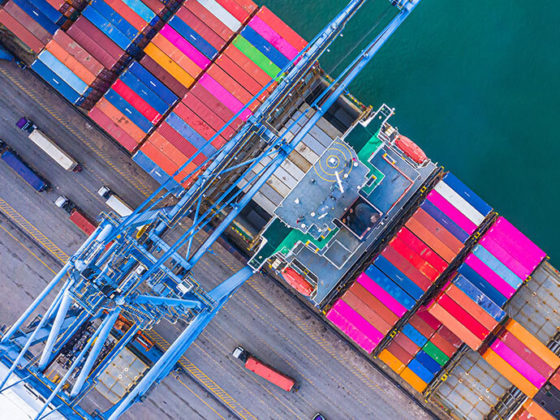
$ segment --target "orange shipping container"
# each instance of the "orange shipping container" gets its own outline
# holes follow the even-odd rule
[[[188,88],[191,87],[195,79],[180,66],[170,58],[151,42],[145,49],[146,54],[150,57],[159,65],[170,74],[179,82],[184,86]]]
[[[162,35],[159,33],[153,38],[152,43],[157,47],[183,69],[191,76],[195,78],[203,71],[199,66],[168,40]]]
[[[513,319],[509,319],[506,325],[506,329],[509,331],[552,368],[555,370],[560,366],[560,358],[557,356],[534,336]]]
[[[531,399],[528,399],[523,405],[524,409],[533,416],[532,419],[539,420],[554,420],[556,419],[545,410],[537,403]]]
[[[413,387],[417,392],[421,393],[426,389],[427,385],[427,384],[408,368],[407,369],[406,367],[400,375],[403,379]]]
[[[187,157],[184,155],[174,146],[162,136],[159,133],[155,132],[148,138],[149,142],[166,156],[174,163],[179,167],[187,161]]]
[[[498,322],[479,305],[471,299],[463,292],[452,283],[448,288],[445,293],[478,321],[483,326],[489,331],[493,331]]]
[[[471,348],[474,350],[478,349],[482,343],[482,341],[465,327],[461,322],[456,319],[437,303],[433,303],[428,309],[429,313],[439,320],[440,322]]]
[[[392,326],[383,320],[373,309],[369,307],[364,303],[355,295],[351,291],[347,291],[342,297],[342,300],[348,304],[354,310],[379,331],[385,335],[390,330]]]
[[[388,351],[385,349],[379,354],[378,358],[386,364],[394,371],[398,374],[401,374],[403,370],[404,370],[406,366],[400,362],[397,358]]]
[[[439,239],[446,244],[447,248],[448,247],[456,253],[458,253],[464,248],[464,244],[458,239],[442,225],[430,215],[423,209],[419,208],[415,213],[415,217],[435,235]]]
[[[179,166],[175,164],[152,144],[149,142],[147,142],[139,149],[147,156],[157,165],[170,176],[174,174],[178,170]],[[190,173],[188,170],[184,170],[173,178],[178,182],[180,182]]]
[[[254,96],[246,90],[240,83],[235,80],[236,75],[230,75],[215,64],[208,69],[207,74],[211,76],[215,80],[223,87],[231,93],[235,97],[244,104],[249,103]]]
[[[96,80],[96,76],[88,70],[85,66],[80,63],[73,57],[64,50],[65,49],[53,40],[51,40],[46,46],[47,50],[73,72],[74,74],[88,85],[91,85]]]
[[[139,143],[142,141],[146,134],[128,118],[121,112],[104,98],[100,98],[102,99],[94,106],[106,115],[120,127],[124,130],[133,138]]]
[[[501,374],[526,395],[530,397],[534,397],[538,391],[538,389],[522,375],[491,349],[488,349],[483,355],[482,357]]]
[[[436,237],[436,235],[413,215],[406,223],[406,227],[410,230],[448,263],[449,263],[456,257],[456,252],[450,249],[446,244]]]

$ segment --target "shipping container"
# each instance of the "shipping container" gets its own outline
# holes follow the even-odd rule
[[[231,29],[215,15],[209,10],[196,0],[186,0],[184,7],[206,24],[218,35],[225,41],[228,41],[237,31]]]
[[[492,207],[485,202],[476,194],[451,173],[448,173],[444,176],[443,181],[472,206],[479,212],[484,216],[486,216],[492,211]]]
[[[108,116],[98,107],[94,107],[88,114],[90,118],[94,121],[110,135],[114,139],[125,148],[128,152],[133,152],[138,144],[138,142],[127,133],[124,129],[119,126]]]
[[[258,16],[253,17],[249,23],[249,26],[274,47],[283,55],[289,60],[293,59],[299,54],[299,50],[290,44],[289,42],[276,32]]]
[[[19,23],[36,38],[44,45],[52,38],[52,35],[35,20],[34,16],[21,9],[16,3],[12,1],[8,1],[3,7],[5,11]],[[16,37],[19,34],[15,33]]]
[[[151,57],[149,55],[145,55],[140,61],[140,64],[153,74],[168,88],[179,98],[183,97],[188,91],[188,87],[184,85],[178,80],[169,72],[159,64]]]
[[[96,225],[91,222],[81,211],[77,209],[73,209],[70,214],[69,219],[88,236],[92,234],[96,230]]]
[[[56,74],[46,65],[40,61],[36,60],[31,67],[36,73],[60,93],[64,97],[69,101],[74,104],[78,104],[81,99],[81,95],[77,92],[60,77]]]
[[[503,307],[507,301],[507,297],[503,295],[494,287],[467,264],[463,263],[456,271],[465,277],[478,289],[482,292],[495,303],[498,307]]]
[[[396,315],[380,301],[363,287],[359,283],[355,282],[350,288],[349,290],[370,308],[378,314],[384,319],[387,324],[394,325],[400,318]]]
[[[382,253],[387,259],[392,260],[385,254],[390,254],[390,248],[405,258],[413,267],[419,271],[433,283],[438,278],[440,273],[427,261],[411,249],[410,249],[406,243],[397,237],[394,237],[389,243],[389,244]]]
[[[387,276],[403,289],[410,296],[417,301],[421,298],[424,293],[424,290],[418,286],[401,272],[384,257],[381,255],[375,259],[374,264],[379,269]]]
[[[86,66],[81,63],[75,58],[68,53],[64,48],[55,41],[51,40],[46,46],[46,50],[52,54],[55,57],[65,66],[81,80],[87,85],[90,86],[94,83],[97,75],[91,72]]]
[[[200,64],[207,63],[206,65],[218,54],[218,50],[211,44],[200,34],[195,31],[192,27],[187,24],[190,22],[183,21],[179,16],[175,15],[169,21],[168,25],[176,31],[190,46],[194,48],[205,57],[200,56],[200,54],[196,54],[197,58],[195,61],[198,65],[198,60],[205,60]]]
[[[420,350],[420,346],[416,344],[402,332],[398,332],[393,341],[401,347],[406,351],[413,356]]]
[[[55,57],[48,50],[44,50],[38,55],[37,59],[50,69],[53,73],[60,77],[64,82],[80,95],[84,95],[89,88],[88,84],[81,80],[78,76]]]
[[[160,81],[156,74],[152,73],[138,62],[134,61],[130,66],[126,74],[131,74],[135,76],[152,92],[158,96],[166,103],[168,107],[172,106],[180,98],[169,89],[165,85],[162,81]]]
[[[133,156],[133,161],[139,165],[143,170],[151,176],[159,183],[162,185],[167,185],[171,188],[180,188],[180,185],[174,180],[162,169],[156,164],[141,150],[138,150]]]
[[[400,239],[405,242],[407,246],[430,264],[434,268],[441,274],[449,265],[437,254],[433,251],[423,242],[409,230],[405,227],[402,227],[397,234],[396,237]]]
[[[480,275],[487,281],[497,290],[503,295],[508,298],[512,297],[516,290],[516,288],[511,285],[481,261],[478,257],[473,254],[469,254],[465,260],[465,263]]]
[[[491,349],[489,349],[483,354],[482,358],[493,367],[523,393],[529,397],[534,397],[538,391],[538,388],[536,387],[513,367]]]
[[[358,276],[357,281],[360,284],[380,301],[397,316],[401,317],[407,312],[407,308],[405,307],[373,280],[367,275],[367,274],[363,273]]]
[[[394,371],[398,374],[402,373],[406,366],[402,361],[393,354],[386,349],[385,349],[379,354],[378,358],[390,367]]]
[[[428,384],[409,368],[408,367],[403,370],[400,376],[418,392],[421,393],[426,389]]]
[[[519,373],[536,387],[540,389],[546,381],[546,378],[540,374],[535,368],[528,363],[525,357],[522,357],[517,354],[498,338],[491,346],[491,349],[505,361],[517,370]]]
[[[404,366],[408,365],[409,362],[413,359],[414,355],[411,354],[404,349],[393,340],[382,353],[384,352],[388,352],[395,358]],[[382,358],[379,356],[380,360]]]
[[[348,319],[351,324],[361,332],[367,336],[369,340],[370,340],[377,345],[383,338],[384,334],[382,333],[346,303],[342,300],[338,300],[333,306],[332,310],[334,310],[347,319]]]
[[[463,244],[469,239],[470,235],[456,224],[453,220],[442,211],[429,201],[425,201],[420,207],[422,209],[437,222],[441,225],[456,238]]]
[[[8,150],[1,153],[1,159],[7,164],[32,187],[37,191],[40,192],[47,190],[49,187],[48,183],[45,181],[38,175],[22,160],[13,152]]]
[[[469,330],[463,323],[464,322],[458,320],[441,306],[436,303],[432,303],[429,308],[429,312],[440,321],[455,335],[472,349],[477,350],[482,343],[482,340]]]
[[[378,331],[384,335],[388,333],[392,326],[392,325],[388,323],[379,315],[371,308],[370,308],[364,303],[356,296],[352,292],[348,291],[343,295],[341,299],[347,304],[370,324],[375,327]]]
[[[493,331],[498,324],[498,322],[487,312],[479,305],[457,287],[457,286],[451,284],[446,288],[444,293],[460,306],[483,326],[489,331]]]
[[[452,316],[459,321],[471,332],[482,341],[492,332],[486,328],[471,314],[463,307],[448,296],[449,295],[444,294],[438,297],[437,300],[438,305],[444,309]],[[446,326],[445,322],[442,321]]]
[[[146,137],[146,133],[139,127],[130,120],[130,119],[114,106],[105,98],[101,98],[101,99],[96,105],[94,109],[98,109],[110,118],[116,125],[122,129],[131,137],[138,143],[139,143]]]
[[[9,30],[31,50],[36,53],[40,52],[44,46],[43,42],[34,35],[26,28],[25,24],[21,23],[16,19],[9,14],[6,10],[0,8],[0,24],[4,25]]]
[[[336,326],[345,334],[358,345],[367,352],[370,353],[375,349],[377,343],[371,340],[366,334],[362,332],[348,319],[347,319],[345,315],[339,313],[335,308],[331,308],[327,313],[326,318],[332,322]]]
[[[455,222],[458,226],[466,232],[471,235],[475,232],[478,227],[479,226],[472,221],[457,208],[448,201],[439,193],[435,190],[432,190],[427,196],[427,201],[431,203],[439,209]]]
[[[225,45],[227,40],[224,39],[211,28],[211,22],[202,20],[194,14],[186,7],[182,7],[176,12],[176,16],[180,18],[183,22],[187,22],[189,26],[197,33],[217,51],[220,51]]]
[[[365,274],[376,283],[380,286],[405,308],[410,309],[414,306],[415,300],[408,295],[404,290],[377,268],[373,265],[366,269]]]
[[[433,282],[415,267],[413,266],[411,262],[398,252],[390,245],[383,250],[382,255],[395,266],[398,270],[404,274],[409,278],[424,291],[427,291]]]
[[[426,344],[427,340],[427,338],[421,334],[418,330],[408,323],[407,322],[402,329],[402,333],[408,338],[416,345],[420,348],[421,348]]]
[[[194,82],[194,77],[190,74],[179,64],[167,55],[153,43],[150,43],[144,50],[149,57],[150,57],[160,66],[182,85],[187,88],[191,87]],[[182,65],[186,66],[185,62],[181,61]]]
[[[197,0],[200,4],[215,16],[234,33],[238,31],[241,27],[241,23],[234,16],[218,3],[214,0]]]
[[[453,206],[469,219],[473,223],[477,226],[481,225],[485,218],[485,216],[477,210],[468,202],[461,196],[449,186],[444,182],[440,182],[433,188],[437,192]]]

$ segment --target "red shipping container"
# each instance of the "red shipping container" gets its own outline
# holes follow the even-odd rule
[[[218,3],[240,22],[243,23],[246,21],[250,14],[239,4],[234,0],[216,0],[217,4]]]
[[[182,102],[184,104],[192,111],[197,115],[213,129],[217,131],[221,129],[225,125],[225,121],[223,120],[214,112],[195,96],[191,94],[187,94],[184,98]],[[229,139],[235,134],[235,130],[231,127],[227,127],[222,134],[225,139]]]
[[[181,102],[174,108],[174,112],[185,122],[206,140],[208,140],[217,133],[214,130],[184,104]]]
[[[406,365],[412,360],[414,356],[412,355],[404,349],[393,340],[387,347],[386,349],[402,363]]]
[[[433,281],[427,277],[416,268],[412,264],[406,257],[402,255],[393,248],[388,245],[381,254],[389,261],[400,271],[404,274],[410,279],[418,286],[424,291],[428,290],[433,283]]]
[[[163,12],[165,12],[165,5],[160,1],[162,0],[142,0],[143,3],[147,6],[155,13],[159,16]]]
[[[416,253],[409,248],[406,243],[399,239],[395,237],[389,243],[388,248],[392,248],[404,257],[418,270],[425,276],[433,282],[437,279],[440,273],[435,269],[425,260]]]
[[[483,340],[488,336],[490,332],[458,304],[448,296],[444,294],[437,299],[437,303],[451,315],[465,326],[472,333],[481,340]]]
[[[141,146],[140,150],[145,154],[157,165],[170,176],[174,174],[178,170],[179,166],[166,156],[156,147],[148,141]]]
[[[136,140],[131,137],[120,127],[98,108],[94,107],[88,114],[90,118],[94,121],[101,127],[113,138],[120,144],[128,151],[131,152],[135,149],[138,144]]]
[[[237,80],[237,74],[230,75],[223,71],[222,69],[215,65],[213,65],[207,70],[207,74],[210,76],[223,87],[242,103],[247,104],[253,97]]]
[[[369,323],[373,326],[380,332],[384,335],[388,333],[392,326],[392,325],[388,323],[378,314],[371,308],[369,307],[350,291],[348,291],[342,296],[342,300],[345,302]]]
[[[425,226],[440,240],[450,249],[457,254],[464,248],[464,244],[458,239],[442,225],[438,222],[423,209],[420,208],[415,212],[414,217],[418,220]]]
[[[236,0],[237,3],[240,4],[243,9],[247,11],[248,14],[252,14],[258,7],[257,3],[256,5],[252,0]]]
[[[12,1],[10,1],[3,6],[10,16],[11,16],[16,20],[28,31],[44,45],[49,42],[52,37],[52,35],[46,30],[36,21],[17,5]]]
[[[480,339],[465,326],[461,321],[457,319],[437,303],[433,303],[429,308],[430,313],[439,320],[472,349],[476,350],[482,345],[482,340]]]
[[[35,36],[23,25],[15,18],[8,14],[6,10],[0,9],[0,23],[7,27],[10,31],[16,35],[20,40],[32,50],[37,53],[41,51],[44,46],[44,44]]]
[[[457,349],[463,344],[459,337],[458,337],[451,331],[446,327],[443,324],[442,327],[439,329],[438,334],[444,339],[451,344]]]
[[[203,22],[204,22],[217,34],[226,41],[230,40],[235,33],[225,25],[222,21],[209,11],[196,0],[187,0],[184,6],[188,9]]]
[[[491,331],[497,326],[498,322],[479,305],[462,291],[454,285],[450,284],[445,293],[488,330]]]
[[[101,98],[95,106],[97,108],[110,118],[115,124],[121,128],[139,144],[142,140],[147,135],[127,117],[120,111],[110,103],[104,98]]]
[[[140,61],[143,66],[155,76],[170,89],[173,93],[179,97],[183,97],[189,90],[183,84],[176,80],[174,76],[169,73],[149,56],[145,55]]]
[[[419,351],[420,347],[418,346],[401,332],[400,332],[394,337],[393,341],[397,343],[400,346],[406,351],[413,356]]]
[[[183,155],[180,151],[162,136],[161,136],[157,131],[154,135],[150,136],[148,140],[151,144],[159,150],[173,162],[179,167],[183,165],[187,161],[187,157]]]
[[[258,83],[262,86],[266,85],[270,82],[272,78],[263,70],[238,49],[234,45],[230,45],[225,49],[223,54],[230,58],[234,62]]]
[[[232,59],[225,55],[222,55],[216,59],[215,63],[223,70],[228,74],[233,77],[244,87],[247,89],[250,94],[254,96],[258,94],[261,90],[263,86],[261,85],[248,74],[232,60]],[[265,92],[258,98],[261,102],[269,95]]]
[[[93,74],[97,76],[104,70],[104,66],[97,60],[78,43],[62,30],[57,30],[52,39],[65,50],[69,54],[85,67]]]
[[[207,25],[196,16],[186,7],[181,7],[176,14],[180,19],[187,23],[190,28],[191,28],[199,35],[210,44],[217,50],[219,51],[223,48],[226,43],[227,42],[217,34]]]
[[[65,4],[65,0],[47,0],[47,2],[57,10],[61,9],[64,4]]]
[[[410,318],[409,323],[412,326],[426,338],[430,338],[434,333],[435,329],[431,327],[415,314]]]
[[[227,122],[232,118],[235,114],[206,89],[200,85],[195,84],[189,93],[196,97],[210,108],[223,120]],[[243,124],[243,120],[238,119],[231,125],[236,131]]]
[[[348,289],[361,300],[369,307],[371,308],[385,320],[388,324],[393,325],[398,321],[399,317],[396,315],[374,296],[362,286],[356,282]]]
[[[256,15],[258,16],[266,23],[277,33],[299,51],[300,51],[306,47],[307,43],[304,39],[300,36],[290,27],[268,9],[267,7],[263,6]]]
[[[107,69],[112,69],[119,60],[123,52],[122,50],[85,18],[82,16],[68,29],[67,33],[78,43],[95,58]]]
[[[429,263],[433,267],[440,273],[444,271],[449,265],[438,255],[433,251],[423,242],[405,227],[404,227],[399,230],[396,236],[400,239],[402,239],[407,245],[410,248]]]
[[[457,349],[452,344],[447,341],[438,333],[435,333],[430,339],[430,340],[437,348],[443,352],[446,356],[451,357],[456,353]]]
[[[510,332],[506,331],[502,333],[499,338],[504,344],[529,364],[540,374],[545,378],[547,378],[554,372],[554,368],[550,366],[535,353],[531,350],[521,341]]]
[[[441,327],[441,323],[434,317],[430,314],[425,306],[421,306],[416,313],[416,315],[422,319],[425,322],[432,328],[435,330],[437,330]]]
[[[143,19],[133,10],[120,0],[104,0],[107,5],[108,5],[138,31],[141,32],[148,26],[148,23]]]
[[[161,119],[162,115],[160,114],[143,99],[135,92],[129,87],[120,79],[113,84],[112,89],[118,94],[140,113],[155,125]]]
[[[188,158],[192,157],[199,150],[194,146],[186,139],[177,132],[170,126],[164,121],[157,130],[157,132],[167,139],[171,143],[178,149]],[[197,166],[203,164],[206,160],[206,156],[201,153],[192,161]]]

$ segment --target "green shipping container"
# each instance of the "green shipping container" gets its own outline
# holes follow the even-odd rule
[[[250,43],[243,37],[239,35],[234,39],[233,44],[236,47],[271,77],[275,78],[281,70],[278,66],[277,66],[262,53]]]
[[[431,342],[429,340],[425,345],[423,349],[424,353],[425,352],[435,360],[443,367],[447,362],[450,358],[445,354]]]

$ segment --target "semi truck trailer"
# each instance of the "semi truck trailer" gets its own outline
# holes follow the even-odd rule
[[[243,347],[239,346],[234,349],[232,356],[244,362],[244,367],[252,372],[284,390],[288,392],[297,391],[297,385],[295,380],[262,362],[248,352]]]
[[[133,212],[132,208],[125,203],[122,199],[115,194],[107,187],[103,185],[98,191],[98,195],[105,199],[106,204],[120,216],[125,217],[129,215]]]
[[[80,209],[70,200],[64,196],[59,196],[55,201],[55,205],[65,211],[69,214],[69,219],[81,230],[88,235],[91,235],[96,228],[96,225],[90,221]]]
[[[67,171],[80,172],[82,169],[81,165],[70,156],[52,140],[40,130],[37,127],[32,121],[24,117],[22,117],[16,124],[18,128],[27,133],[30,140],[53,159],[58,164]]]
[[[44,180],[32,169],[13,151],[0,139],[0,158],[20,176],[32,187],[37,191],[41,192],[49,189],[49,184]]]

